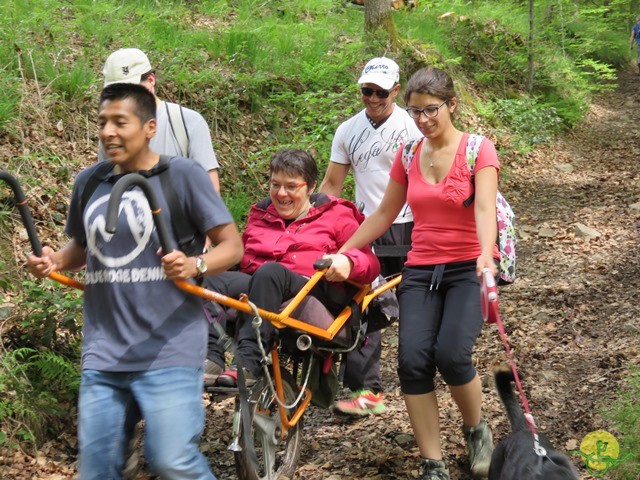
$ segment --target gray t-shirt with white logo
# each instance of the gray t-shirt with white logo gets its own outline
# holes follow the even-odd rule
[[[110,193],[118,177],[109,172],[95,190],[88,201],[83,215],[81,211],[82,191],[99,163],[79,173],[75,181],[65,232],[82,244],[86,244],[87,253],[86,262],[82,362],[82,368],[106,371],[140,371],[179,366],[201,368],[205,357],[208,327],[200,298],[184,292],[165,277],[157,251],[160,246],[148,201],[140,189],[136,187],[124,193],[120,206],[116,233],[112,235],[105,232],[105,218]],[[232,223],[233,219],[202,168],[193,161],[178,157],[172,159],[168,167],[171,183],[184,212],[197,231],[198,242],[203,245],[206,231],[217,226]],[[167,229],[174,238],[167,205],[158,174],[148,178],[157,195]]]

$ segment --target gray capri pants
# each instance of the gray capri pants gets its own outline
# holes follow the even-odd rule
[[[430,266],[410,266],[403,269],[403,277],[398,289],[398,295],[400,312],[399,335],[398,371],[402,392],[406,394],[426,394],[435,390],[434,379],[437,369],[448,385],[455,386],[465,385],[475,377],[476,371],[472,362],[472,352],[483,325],[481,309],[479,280],[475,272],[476,264],[475,260]]]

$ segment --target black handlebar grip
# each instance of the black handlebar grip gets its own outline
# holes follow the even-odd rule
[[[330,267],[332,263],[332,259],[319,259],[315,261],[313,266],[315,270],[322,270],[326,269]]]
[[[32,216],[26,202],[26,197],[16,178],[4,170],[0,170],[0,179],[4,180],[11,188],[13,192],[16,205],[22,218],[22,222],[27,232],[30,243],[34,254],[39,257],[42,256],[42,246],[36,232]]]

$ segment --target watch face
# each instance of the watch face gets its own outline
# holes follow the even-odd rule
[[[207,265],[205,261],[201,257],[197,257],[196,262],[196,269],[197,269],[199,273],[205,273],[207,269]]]

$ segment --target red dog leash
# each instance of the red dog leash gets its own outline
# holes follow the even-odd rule
[[[546,451],[540,444],[536,425],[523,389],[521,382],[506,334],[505,328],[499,313],[498,306],[498,292],[495,278],[487,267],[483,271],[481,285],[481,302],[483,319],[487,323],[496,323],[498,328],[499,334],[506,351],[507,355],[514,378],[525,413],[525,418],[534,438],[534,449],[537,455],[542,456],[546,456]]]

